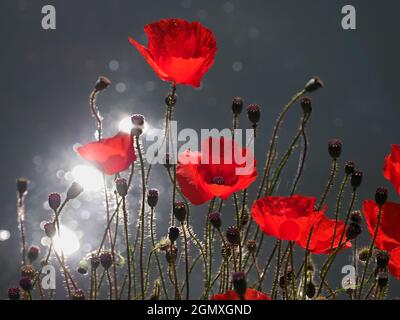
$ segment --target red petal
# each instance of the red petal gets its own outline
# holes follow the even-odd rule
[[[390,273],[395,277],[400,280],[400,247],[398,247],[390,252],[390,258],[388,266]]]
[[[271,297],[264,293],[253,289],[247,288],[245,296],[245,300],[271,300]],[[234,290],[230,290],[223,294],[218,294],[214,295],[209,299],[212,300],[240,300],[240,298]]]

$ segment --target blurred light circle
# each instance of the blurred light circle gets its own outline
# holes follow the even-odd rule
[[[126,84],[122,82],[120,82],[116,84],[115,88],[118,93],[122,93],[126,91]]]
[[[235,72],[240,72],[243,68],[243,64],[241,62],[237,61],[233,63],[232,68]]]
[[[74,180],[80,184],[84,189],[86,191],[97,191],[103,188],[103,179],[102,175],[100,171],[90,166],[84,165],[77,165],[71,170],[71,174]]]
[[[119,62],[116,60],[112,60],[109,62],[109,66],[110,70],[115,71],[119,69]]]
[[[69,255],[77,251],[80,247],[80,245],[79,240],[77,236],[73,231],[66,227],[62,225],[60,227],[60,237],[57,232],[56,234],[53,238],[53,242],[54,248],[60,255],[62,251],[65,255]]]
[[[0,230],[0,241],[5,241],[9,239],[10,237],[10,232],[6,230]]]

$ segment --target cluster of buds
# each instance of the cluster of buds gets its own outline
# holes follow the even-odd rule
[[[346,239],[349,241],[356,239],[361,233],[362,232],[361,223],[361,219],[362,215],[360,211],[356,210],[351,213],[350,218],[350,222],[348,227],[346,231]]]

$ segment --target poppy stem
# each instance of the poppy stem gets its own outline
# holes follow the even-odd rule
[[[275,243],[275,245],[265,265],[263,272],[262,272],[258,287],[258,290],[261,290],[262,288],[264,279],[270,265],[277,249],[278,245],[278,243]]]
[[[333,185],[333,182],[337,172],[337,159],[335,158],[333,158],[332,163],[332,167],[328,181],[325,188],[319,204],[317,208],[317,211],[321,210],[331,189]]]
[[[278,249],[276,260],[276,267],[274,279],[271,296],[272,296],[272,299],[276,299],[277,288],[279,280],[280,265],[281,253],[281,240],[278,239],[277,241],[277,245]]]
[[[21,249],[22,261],[22,265],[26,265],[26,246],[25,225],[24,221],[25,213],[25,206],[24,199],[25,197],[23,195],[18,197],[17,213],[20,231],[21,241]]]
[[[309,249],[313,232],[314,228],[313,226],[312,226],[309,233],[306,245],[304,257],[303,268],[304,275],[303,282],[304,282],[303,285],[302,300],[305,300],[306,294],[306,290],[308,277],[307,273],[308,269]]]
[[[375,228],[374,235],[370,245],[367,258],[361,279],[360,284],[358,299],[361,299],[362,291],[366,274],[367,272],[371,257],[372,257],[373,253],[374,246],[378,233],[380,227],[382,214],[383,210],[382,209],[382,205],[379,205],[379,209],[377,218],[377,222]]]
[[[125,240],[126,244],[127,256],[127,260],[128,278],[128,282],[127,299],[130,300],[131,298],[132,277],[131,270],[131,264],[130,249],[129,242],[128,221],[128,214],[126,208],[126,198],[124,195],[122,198],[123,205],[122,206],[123,210],[124,228]]]
[[[95,118],[97,126],[98,136],[98,138],[99,142],[102,138],[102,118],[96,104],[96,102],[97,94],[100,92],[95,89],[95,90],[92,91],[89,98],[89,103],[92,115]]]
[[[184,235],[184,241],[185,261],[185,268],[186,288],[186,300],[189,300],[190,295],[190,291],[189,284],[190,286],[189,277],[189,262],[188,243],[187,234],[185,224],[183,221],[181,223],[183,235]]]

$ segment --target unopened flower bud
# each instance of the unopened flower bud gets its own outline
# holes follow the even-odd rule
[[[40,252],[40,248],[37,246],[33,245],[29,247],[27,254],[27,256],[30,262],[31,262],[35,261],[38,257]]]
[[[109,269],[112,265],[112,257],[111,253],[107,251],[104,251],[100,254],[99,259],[100,257],[100,262],[103,268],[105,269]]]
[[[346,174],[346,175],[350,175],[354,172],[355,168],[355,163],[352,161],[347,161],[346,160],[344,169]]]
[[[72,300],[85,300],[85,298],[84,291],[80,289],[76,289],[72,295]]]
[[[187,207],[185,203],[181,201],[179,202],[175,202],[173,208],[173,213],[175,217],[179,222],[183,222],[186,218],[187,212]]]
[[[328,143],[328,149],[330,156],[334,159],[336,159],[340,157],[342,150],[342,143],[340,139],[331,139]]]
[[[67,191],[67,200],[71,200],[76,198],[77,197],[83,192],[83,188],[82,187],[79,183],[75,182],[72,182],[72,183],[68,190]]]
[[[86,259],[82,259],[79,263],[77,270],[78,272],[79,273],[83,275],[87,274],[88,269],[89,265],[88,261]]]
[[[363,172],[359,171],[354,171],[351,177],[351,184],[354,189],[358,188],[361,184],[363,176]]]
[[[309,80],[309,82],[305,85],[305,89],[307,92],[311,92],[315,91],[324,86],[323,82],[322,81],[319,77],[313,77],[313,78]]]
[[[358,252],[358,258],[361,262],[365,262],[367,261],[370,254],[369,253],[369,248],[365,247],[366,248],[361,248]]]
[[[257,104],[250,104],[247,109],[247,111],[248,117],[251,123],[253,123],[253,125],[257,124],[260,120],[260,115],[261,117],[260,110],[260,106]]]
[[[238,295],[239,297],[244,298],[245,294],[246,294],[247,286],[246,276],[244,272],[236,272],[232,273],[232,283],[235,291]]]
[[[166,249],[166,259],[168,263],[175,263],[175,262],[177,258],[178,249],[177,248],[174,244],[173,246],[168,246]]]
[[[145,121],[145,117],[143,115],[139,114],[133,114],[131,117],[131,121],[133,125],[134,126],[138,128],[139,128],[143,129]]]
[[[255,240],[248,240],[247,243],[247,250],[250,252],[248,253],[254,254],[256,251],[257,245]]]
[[[31,291],[33,287],[32,286],[32,282],[30,277],[22,277],[19,282],[20,287],[25,291]]]
[[[378,206],[383,206],[387,200],[388,196],[388,192],[386,188],[377,188],[375,195],[375,201]]]
[[[55,211],[58,209],[61,203],[61,197],[59,193],[51,193],[48,198],[48,203],[50,208]]]
[[[100,76],[96,82],[95,85],[95,91],[99,92],[105,89],[110,85],[111,85],[111,81],[106,77],[104,76]]]
[[[226,237],[228,242],[232,245],[239,245],[240,243],[240,233],[239,229],[235,226],[229,226],[226,232]]]
[[[171,242],[175,242],[178,239],[180,232],[179,228],[174,226],[170,226],[172,227],[169,227],[168,232],[168,237]]]
[[[56,228],[55,223],[51,222],[48,222],[44,224],[44,230],[47,237],[52,238],[56,233]]]
[[[306,284],[306,294],[309,299],[311,299],[315,296],[316,292],[316,288],[315,284],[311,281]]]
[[[159,196],[159,192],[158,189],[154,188],[148,190],[147,198],[147,202],[150,207],[153,208],[157,205]]]
[[[23,178],[18,178],[16,181],[17,190],[19,197],[20,198],[21,198],[26,194],[28,187],[28,185],[29,181],[27,179]]]
[[[300,99],[300,103],[303,110],[304,114],[311,114],[312,110],[312,102],[311,98],[307,97],[303,97]]]
[[[378,268],[383,269],[387,267],[389,260],[389,256],[388,252],[383,250],[379,250],[376,254],[376,261]]]
[[[127,195],[128,191],[128,184],[126,179],[122,178],[119,178],[115,180],[115,184],[117,192],[118,192],[119,196],[124,197]]]
[[[353,222],[351,223],[350,223],[346,231],[346,238],[349,242],[350,241],[356,238],[360,235],[362,231],[361,226],[357,223]]]
[[[232,103],[232,111],[234,115],[238,115],[242,112],[243,106],[243,99],[240,97],[234,97]]]
[[[8,296],[9,300],[20,300],[20,289],[17,287],[13,287],[8,289]]]
[[[222,216],[220,212],[213,212],[208,215],[208,219],[211,224],[214,228],[219,229],[221,227],[222,223]]]
[[[356,210],[352,212],[351,211],[350,219],[352,222],[360,224],[362,220],[362,214],[360,210]]]

